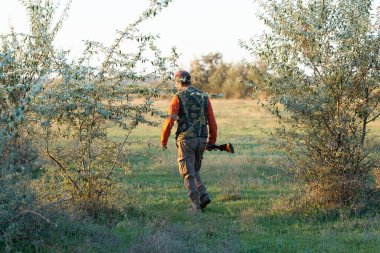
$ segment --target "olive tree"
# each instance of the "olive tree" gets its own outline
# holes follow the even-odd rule
[[[380,39],[379,29],[373,21],[371,15],[371,0],[278,0],[259,1],[261,8],[260,18],[268,28],[261,37],[246,43],[242,41],[242,46],[268,64],[268,70],[265,74],[265,91],[271,96],[263,103],[280,122],[280,126],[273,132],[280,146],[284,149],[290,162],[288,167],[300,181],[306,185],[307,190],[303,196],[313,204],[329,208],[353,207],[362,206],[369,198],[374,187],[371,182],[372,170],[380,165],[374,153],[376,147],[375,134],[370,132],[372,123],[380,116],[380,59],[379,55]]]

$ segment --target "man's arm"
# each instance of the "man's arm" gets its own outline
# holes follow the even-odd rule
[[[165,121],[162,129],[161,138],[161,146],[164,148],[166,148],[169,136],[175,120],[177,119],[179,111],[179,100],[177,95],[176,95],[174,96],[173,96],[172,100],[169,106],[168,115]]]
[[[210,99],[208,99],[208,105],[207,116],[209,128],[209,137],[208,144],[211,145],[216,143],[217,135],[217,124],[214,115]]]

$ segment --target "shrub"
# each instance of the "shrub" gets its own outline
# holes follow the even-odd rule
[[[53,43],[71,4],[70,0],[58,20],[54,0],[21,0],[27,10],[30,23],[30,34],[18,34],[12,30],[9,34],[1,35],[0,50],[0,163],[1,172],[0,181],[2,188],[0,196],[0,231],[3,236],[0,243],[7,250],[38,250],[37,246],[43,235],[51,235],[51,217],[61,217],[54,214],[58,211],[63,213],[80,210],[97,218],[121,215],[122,207],[116,201],[123,198],[123,190],[118,183],[121,177],[129,168],[124,165],[129,134],[141,124],[156,124],[153,120],[148,120],[147,114],[160,115],[153,106],[152,97],[157,97],[164,91],[177,57],[174,48],[170,56],[164,57],[154,43],[158,36],[140,33],[138,26],[145,20],[154,16],[169,4],[170,0],[151,0],[149,8],[133,23],[124,30],[118,33],[114,44],[106,46],[94,41],[87,41],[85,49],[80,59],[67,60],[69,52],[56,48]],[[122,128],[125,132],[124,140],[113,141],[108,137],[109,129],[115,126]],[[38,156],[42,169],[31,172],[24,169],[28,165]],[[134,47],[127,51],[123,50],[125,41],[129,41]],[[158,80],[156,85],[141,85],[145,82],[152,83]],[[145,99],[139,100],[132,99],[137,95]],[[13,242],[18,242],[15,248]]]
[[[306,184],[305,194],[319,206],[326,208],[352,208],[365,204],[370,197],[374,187],[371,182],[372,172],[378,161],[373,154],[374,142],[369,135],[370,124],[380,116],[380,111],[378,91],[380,87],[379,65],[379,34],[371,21],[370,9],[372,1],[287,1],[259,1],[264,11],[260,16],[269,29],[261,38],[242,45],[268,64],[268,70],[265,74],[266,93],[270,95],[269,100],[263,103],[279,121],[281,125],[274,133],[280,147],[286,151],[290,170],[300,182]]]

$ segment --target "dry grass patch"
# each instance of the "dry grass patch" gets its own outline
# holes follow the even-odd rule
[[[380,189],[380,168],[377,168],[373,170],[373,175],[375,179],[376,184],[376,188],[379,189]]]

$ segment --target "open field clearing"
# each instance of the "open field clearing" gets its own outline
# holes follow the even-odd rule
[[[380,1],[260,0],[240,2],[219,1],[217,9],[213,4],[166,0],[97,2],[49,0],[6,0],[1,3],[3,14],[0,48],[0,252],[179,253],[250,253],[285,252],[380,253]],[[178,135],[187,138],[205,134],[204,93],[210,94],[218,129],[217,146],[205,146],[209,149],[234,146],[234,154],[217,150],[205,151],[200,173],[211,199],[211,203],[201,186],[199,203],[193,188],[192,169],[187,170],[189,149],[197,140],[181,142],[179,152],[175,144],[176,123],[166,146],[167,131],[161,148],[161,131],[165,119],[178,116],[180,123]],[[174,92],[178,92],[180,103],[174,98],[170,115],[166,114]],[[214,119],[207,109],[207,119],[215,133]],[[190,194],[186,191],[181,174],[185,177]],[[196,19],[185,17],[189,14],[196,13]]]
[[[354,216],[342,214],[298,216],[284,214],[280,211],[275,212],[273,206],[278,206],[279,199],[290,194],[294,185],[275,164],[275,160],[280,154],[267,147],[267,137],[259,130],[273,128],[276,123],[251,100],[212,100],[213,106],[218,126],[218,144],[229,142],[234,144],[236,154],[214,151],[205,153],[201,174],[213,201],[201,214],[196,216],[188,214],[189,200],[177,168],[174,138],[175,126],[172,131],[167,150],[163,151],[158,148],[162,122],[156,127],[140,127],[130,136],[131,141],[151,142],[152,147],[148,149],[140,145],[131,145],[131,155],[125,158],[132,168],[131,173],[121,179],[127,185],[131,206],[130,214],[111,229],[119,243],[114,247],[133,252],[380,252],[380,218],[378,214],[366,214]],[[155,102],[165,112],[170,99]],[[116,129],[112,132],[113,138],[122,138],[122,133]]]

